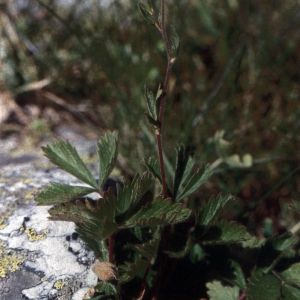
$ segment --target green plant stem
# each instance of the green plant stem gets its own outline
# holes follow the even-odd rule
[[[164,112],[165,108],[166,100],[168,89],[173,63],[170,57],[170,48],[167,36],[165,30],[165,23],[164,8],[165,4],[164,0],[161,0],[161,24],[159,24],[158,20],[155,18],[156,25],[160,32],[162,36],[165,46],[167,54],[168,60],[167,68],[166,73],[165,79],[163,87],[162,98],[160,107],[159,112],[159,126],[156,130],[157,145],[158,149],[160,167],[162,180],[163,194],[164,198],[168,197],[166,181],[163,153],[162,129]]]

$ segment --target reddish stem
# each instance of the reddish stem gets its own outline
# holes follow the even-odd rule
[[[114,262],[114,248],[115,238],[115,234],[114,232],[111,236],[110,235],[108,239],[109,253],[109,262],[113,264]]]
[[[162,143],[162,137],[161,133],[159,129],[157,129],[156,132],[157,143],[158,149],[159,158],[161,173],[162,182],[163,192],[163,197],[166,198],[168,197],[166,180],[164,164],[163,156]]]
[[[151,268],[152,268],[152,263],[149,263],[144,275],[142,282],[141,290],[140,292],[139,299],[143,299],[142,298],[145,292],[146,284],[146,280]]]

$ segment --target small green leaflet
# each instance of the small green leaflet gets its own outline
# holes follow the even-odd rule
[[[206,285],[208,289],[208,293],[209,297],[210,300],[237,300],[239,296],[239,288],[234,286],[235,287],[228,286],[224,286],[220,281],[216,281],[215,279],[215,281],[207,283]]]
[[[54,164],[63,170],[69,173],[92,187],[97,189],[98,187],[97,183],[94,177],[90,171],[79,156],[76,150],[68,141],[58,140],[58,141],[46,146],[47,147],[42,147],[42,149],[49,160]]]
[[[98,143],[99,168],[99,183],[98,188],[100,189],[103,185],[109,175],[112,171],[114,167],[116,161],[118,148],[118,133],[116,132],[106,132],[104,136],[102,137]]]
[[[294,264],[293,264],[286,270],[282,272],[280,276],[287,281],[287,282],[296,284],[300,289],[300,263],[296,263]]]
[[[50,186],[45,187],[43,191],[39,193],[35,199],[36,202],[38,202],[38,205],[50,205],[57,204],[70,201],[75,200],[90,193],[97,191],[96,189],[90,187],[78,186],[72,186],[65,184],[61,184],[53,182],[52,183],[51,181]]]
[[[182,209],[181,204],[172,204],[170,199],[162,199],[161,197],[157,197],[152,203],[148,203],[143,207],[134,215],[130,219],[125,222],[125,226],[128,227],[140,226],[142,227],[149,226],[149,227],[162,225],[166,225],[178,223],[183,221],[189,217],[192,212],[188,209]]]
[[[246,289],[247,299],[252,300],[271,300],[280,299],[280,280],[276,277],[272,275],[263,273],[258,271],[254,271],[254,272],[248,281]]]
[[[138,4],[138,6],[142,15],[147,22],[152,25],[155,25],[155,23],[152,13],[153,15],[153,11],[149,4],[144,1],[140,1]]]
[[[250,239],[250,235],[243,226],[235,222],[228,222],[225,220],[223,220],[218,223],[216,223],[207,230],[205,234],[201,237],[201,243],[206,244],[222,244],[235,243]]]
[[[174,26],[172,24],[171,27],[171,33],[172,31],[171,38],[171,42],[170,56],[173,61],[176,59],[179,53],[180,44],[180,40],[178,35],[176,31]]]
[[[156,255],[160,241],[159,237],[146,243],[135,245],[134,249],[140,254],[144,257],[145,257],[150,263]]]
[[[217,219],[226,209],[234,200],[234,197],[230,195],[226,195],[224,196],[220,194],[216,197],[212,197],[208,202],[208,203],[203,204],[198,214],[197,221],[197,226],[205,226],[205,227],[209,226],[213,224],[217,221]]]
[[[125,264],[120,266],[119,268],[121,275],[118,279],[122,282],[127,282],[129,281],[136,276],[140,275],[140,273],[142,277],[144,273],[149,264],[145,259],[139,258],[133,263],[129,263],[125,262]]]

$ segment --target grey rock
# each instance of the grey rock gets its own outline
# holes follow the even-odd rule
[[[75,224],[70,222],[49,221],[47,210],[51,207],[37,206],[33,199],[35,194],[44,186],[53,181],[73,184],[78,183],[73,177],[49,164],[38,151],[30,154],[30,159],[25,152],[23,157],[9,162],[9,153],[5,153],[0,172],[0,300],[19,300],[23,299],[38,300],[42,299],[77,300],[81,299],[86,292],[97,283],[97,277],[91,270],[91,265],[96,261],[93,254],[80,239],[75,231]]]

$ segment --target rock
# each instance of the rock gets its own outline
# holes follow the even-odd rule
[[[23,160],[21,156],[17,160],[9,159],[9,153],[3,154],[4,157],[0,172],[0,300],[19,300],[23,299],[38,300],[43,299],[80,300],[86,292],[97,283],[97,276],[91,271],[91,267],[95,260],[93,253],[88,250],[75,231],[75,223],[67,222],[48,221],[48,211],[49,207],[37,206],[33,199],[36,192],[52,181],[67,183],[78,183],[73,177],[49,164],[38,151],[24,154]],[[5,163],[10,160],[10,164]],[[30,159],[27,158],[30,153]]]

